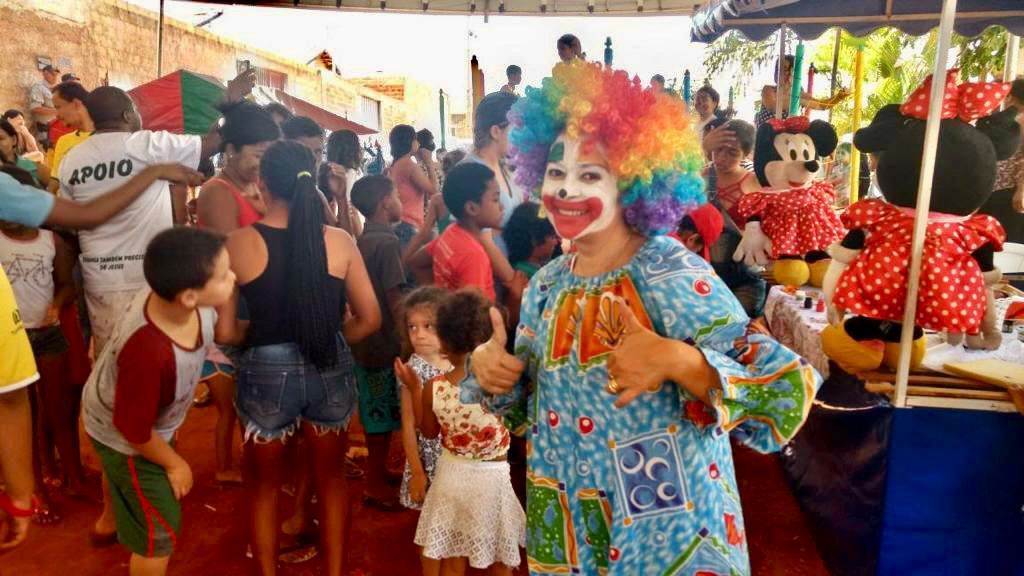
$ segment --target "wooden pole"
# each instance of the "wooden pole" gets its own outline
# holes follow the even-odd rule
[[[835,39],[833,49],[833,55],[830,88],[830,96],[834,95],[838,87],[838,76],[839,58],[841,46],[842,28],[836,28]],[[834,107],[829,109],[829,122],[832,121]]]
[[[164,17],[165,12],[164,8],[165,0],[160,0],[159,4],[158,21],[157,40],[156,67],[156,77],[159,78],[162,76],[162,57],[163,39]]]
[[[439,89],[440,124],[441,148],[446,150],[446,135],[445,100],[445,94],[443,89]]]
[[[777,79],[776,112],[775,117],[781,120],[783,118],[784,106],[788,101],[789,93],[783,93],[782,88],[784,84],[784,63],[787,27],[784,22],[780,27],[779,36],[779,50],[777,74]]]
[[[858,45],[856,51],[854,73],[854,90],[853,115],[851,133],[856,133],[860,126],[862,118],[864,52],[863,45]],[[860,153],[851,142],[851,161],[849,195],[849,201],[851,205],[858,200],[860,173],[861,164],[860,159]]]
[[[1017,76],[1018,62],[1020,47],[1020,37],[1019,37],[1007,31],[1007,40],[1003,80],[1005,82],[1012,82]]]
[[[898,365],[896,385],[896,407],[905,407],[907,403],[907,392],[918,290],[931,195],[941,118],[941,110],[944,96],[946,68],[953,30],[957,0],[944,0],[940,21],[938,43],[933,70],[929,104],[916,205],[916,211],[910,256],[910,264],[900,344],[900,356]]]

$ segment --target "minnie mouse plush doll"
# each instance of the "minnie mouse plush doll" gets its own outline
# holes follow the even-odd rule
[[[819,157],[829,156],[835,149],[838,141],[834,128],[826,122],[800,116],[780,120],[774,119],[762,125],[757,131],[754,154],[755,172],[765,190],[744,195],[737,205],[738,214],[746,221],[742,239],[734,255],[734,261],[742,260],[749,265],[763,265],[773,260],[772,271],[776,281],[787,286],[798,286],[808,282],[819,287],[828,266],[827,247],[842,238],[846,230],[833,209],[835,191],[830,183],[812,180],[820,168]]]
[[[926,350],[923,329],[947,332],[952,343],[959,343],[965,333],[967,348],[997,349],[1002,338],[995,323],[992,288],[1002,274],[993,264],[993,253],[1001,250],[1005,235],[1002,227],[992,216],[975,214],[991,194],[997,160],[1009,157],[1016,150],[1020,136],[1013,108],[992,115],[1008,92],[1010,84],[956,84],[958,69],[947,73],[935,169],[916,308],[911,367],[919,366]],[[858,149],[878,155],[877,180],[885,200],[873,199],[853,203],[841,218],[851,231],[828,251],[833,259],[824,282],[832,324],[821,333],[824,352],[850,374],[877,369],[882,363],[895,369],[899,356],[899,344],[908,277],[912,233],[931,81],[930,76],[905,104],[884,106],[869,126],[856,132],[854,142]],[[856,315],[840,323],[845,310]]]

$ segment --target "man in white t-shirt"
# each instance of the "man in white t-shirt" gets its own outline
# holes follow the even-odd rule
[[[205,136],[181,135],[160,131],[138,130],[140,123],[134,104],[126,92],[115,87],[100,87],[90,93],[85,104],[96,128],[91,137],[71,150],[61,163],[58,176],[62,195],[77,202],[87,202],[116,188],[146,167],[157,164],[176,163],[197,169],[201,159],[212,155],[220,146],[220,136],[215,128]],[[79,232],[80,258],[86,299],[98,353],[107,341],[117,319],[131,302],[134,294],[145,285],[142,262],[146,247],[155,234],[173,226],[172,202],[168,182],[161,180],[153,183],[131,206],[97,229]],[[229,87],[229,98],[239,97],[246,92],[237,79]]]

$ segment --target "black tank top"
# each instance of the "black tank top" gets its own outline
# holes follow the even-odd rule
[[[246,302],[250,319],[246,342],[246,348],[274,344],[295,342],[287,314],[287,295],[289,267],[288,230],[270,227],[256,222],[253,227],[261,236],[267,248],[268,258],[267,266],[260,276],[248,283],[240,286],[240,291]],[[345,281],[328,274],[329,299],[327,310],[338,310],[327,319],[335,332],[339,332],[345,311]]]

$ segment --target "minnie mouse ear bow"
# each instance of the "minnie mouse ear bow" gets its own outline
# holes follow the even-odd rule
[[[1000,104],[1010,92],[1011,83],[970,83],[956,84],[960,69],[951,69],[946,75],[941,113],[941,119],[959,118],[965,122],[970,122],[989,115],[998,108]],[[903,115],[923,120],[927,119],[928,105],[933,77],[929,75],[922,86],[915,90],[904,104],[899,108]]]
[[[992,114],[1009,93],[1012,84],[1006,83],[972,83],[956,84],[960,70],[954,69],[947,71],[941,115],[942,120],[957,118],[965,122],[979,120],[979,128],[993,118]],[[878,112],[870,125],[857,131],[853,142],[859,150],[866,152],[880,152],[885,150],[903,125],[914,120],[926,120],[932,80],[932,76],[928,76],[923,85],[913,92],[905,103],[887,105]]]

